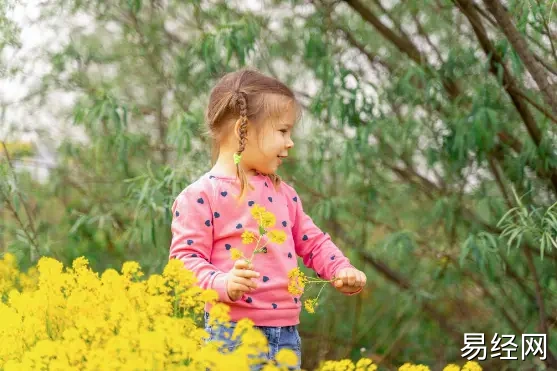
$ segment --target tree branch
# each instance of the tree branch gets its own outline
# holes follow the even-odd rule
[[[499,24],[501,29],[528,70],[538,86],[546,102],[556,115],[557,113],[557,96],[549,82],[549,78],[540,67],[535,59],[529,50],[528,46],[523,38],[515,26],[512,20],[503,6],[498,0],[484,0],[483,2]]]
[[[10,210],[28,239],[32,246],[30,257],[30,261],[34,262],[39,252],[39,246],[37,240],[37,233],[34,224],[34,219],[26,201],[18,188],[16,190],[17,197],[21,200],[28,220],[27,227],[22,221],[16,209],[8,199],[10,195],[5,194],[3,188],[0,186],[0,190],[9,210]],[[15,170],[12,163],[10,155],[5,142],[2,141],[3,150],[11,173],[17,185],[17,178]],[[29,228],[31,232],[30,234],[28,228]]]
[[[490,71],[494,76],[498,76],[498,68],[501,68],[503,81],[502,82],[504,88],[509,96],[522,119],[530,136],[538,148],[541,146],[542,134],[535,121],[528,107],[517,92],[516,84],[506,66],[489,39],[481,21],[475,9],[470,0],[453,0],[468,19],[472,27],[485,54],[489,57]],[[553,168],[549,179],[553,186],[554,192],[557,192],[557,174]]]

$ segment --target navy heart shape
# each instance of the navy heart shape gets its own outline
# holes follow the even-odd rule
[[[194,257],[197,257],[197,254],[193,254],[190,256]]]
[[[273,308],[276,309],[277,308],[277,304],[273,303],[272,304]]]
[[[265,187],[269,187],[268,186],[267,182],[264,182]]]
[[[288,256],[288,258],[292,258],[292,255],[289,251]]]
[[[191,240],[187,240],[187,244],[190,245],[192,245],[194,241],[190,239]]]
[[[214,176],[210,175],[209,178],[211,179],[216,178]]]
[[[247,303],[251,303],[252,302],[252,298],[250,297],[249,296],[246,300]]]
[[[215,271],[211,271],[210,274],[211,276],[215,274]]]
[[[228,192],[225,191],[221,192],[221,195],[224,197],[228,196],[227,195],[227,193]]]
[[[302,239],[302,240],[307,241],[308,240],[308,236],[306,235],[304,235]]]
[[[236,226],[236,229],[241,229],[242,228],[242,224],[240,223],[239,222]]]
[[[254,205],[254,201],[249,201],[248,204],[249,206],[253,206]]]
[[[282,222],[283,227],[286,227],[287,226],[287,222],[285,221]]]
[[[263,282],[267,282],[269,279],[269,277],[265,276],[263,276]]]
[[[298,298],[294,298],[295,303],[298,303]]]
[[[330,260],[334,260],[335,259],[335,255],[334,255],[330,257]]]
[[[268,197],[268,199],[271,203],[272,201],[272,197]]]
[[[293,200],[295,202],[297,202],[298,198],[296,197],[294,197]]]
[[[310,253],[310,256],[309,256],[311,260],[313,257],[313,253]]]
[[[203,198],[200,198],[196,201],[200,204],[204,204],[204,202]]]
[[[214,216],[216,218],[220,217],[220,215],[217,211],[216,213],[215,211]]]
[[[177,218],[180,214],[179,211],[176,210],[175,214]]]
[[[205,223],[206,226],[210,226],[211,224],[210,220],[206,220]]]
[[[225,244],[225,246],[226,250],[230,250],[231,246],[230,244]]]

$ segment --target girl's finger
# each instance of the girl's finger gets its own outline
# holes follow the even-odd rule
[[[341,271],[338,277],[338,279],[342,281],[343,282],[343,286],[348,283],[347,278],[347,272],[343,270],[344,271]]]
[[[248,292],[250,291],[250,287],[246,286],[245,284],[232,281],[230,287],[231,291],[240,292]]]
[[[354,286],[357,287],[362,287],[363,283],[363,277],[361,272],[356,272],[356,281]]]
[[[248,269],[250,266],[247,261],[243,259],[240,259],[235,262],[234,267],[236,269]]]
[[[348,294],[354,292],[358,290],[353,287],[345,286],[340,289],[342,293]]]
[[[256,278],[260,276],[261,275],[257,272],[252,270],[246,269],[235,269],[233,272],[234,275],[239,277],[250,278]]]
[[[360,272],[361,280],[361,287],[364,287],[366,284],[366,277],[364,273],[362,272]]]
[[[233,282],[244,285],[244,286],[253,288],[253,289],[257,288],[257,283],[254,281],[253,280],[241,277],[233,277]]]
[[[354,286],[356,282],[357,278],[356,277],[355,272],[351,271],[347,276],[347,282],[349,286]]]

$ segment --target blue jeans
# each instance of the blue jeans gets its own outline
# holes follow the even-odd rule
[[[298,331],[297,326],[272,327],[268,326],[253,326],[258,329],[268,338],[269,352],[261,355],[268,360],[274,360],[277,353],[283,348],[290,349],[295,352],[298,358],[298,363],[296,367],[289,370],[299,370],[301,366],[301,338]],[[224,342],[224,346],[227,350],[232,351],[239,345],[237,340],[231,340],[237,322],[228,322],[229,327],[220,326],[209,326],[209,313],[205,312],[205,330],[209,335],[208,342],[213,341],[219,341]],[[261,366],[255,366],[254,370],[259,370]]]

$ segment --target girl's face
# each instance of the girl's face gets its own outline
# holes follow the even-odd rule
[[[246,168],[255,170],[261,173],[270,174],[275,174],[283,159],[288,156],[288,151],[294,144],[291,137],[294,124],[296,119],[294,109],[288,109],[279,119],[273,122],[265,122],[258,139],[257,133],[253,130],[250,130],[248,125],[248,135],[245,149],[243,155],[243,162]]]

